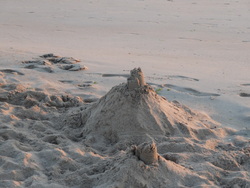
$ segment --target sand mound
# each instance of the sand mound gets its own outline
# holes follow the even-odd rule
[[[216,122],[206,115],[192,110],[187,107],[180,104],[177,101],[171,102],[160,96],[148,85],[144,81],[142,73],[140,69],[134,69],[131,74],[127,84],[121,84],[112,88],[108,93],[94,104],[83,106],[79,113],[75,111],[68,114],[64,121],[69,127],[65,129],[65,133],[70,137],[79,142],[83,142],[87,146],[107,155],[114,155],[120,151],[125,151],[133,145],[138,145],[134,151],[135,156],[146,164],[154,164],[157,160],[157,156],[164,156],[166,166],[159,165],[158,168],[164,171],[169,168],[170,162],[176,166],[171,170],[167,172],[175,175],[174,179],[179,179],[178,183],[169,184],[167,187],[189,186],[200,185],[220,185],[221,181],[217,181],[218,177],[224,176],[224,172],[228,170],[237,171],[244,169],[235,158],[229,153],[227,157],[223,157],[225,150],[217,153],[221,146],[225,146],[222,140],[237,132],[231,129],[223,128]],[[186,170],[195,170],[202,174],[202,175],[187,171],[188,180],[174,171],[182,171],[184,166]],[[151,182],[153,179],[142,177],[134,180],[140,188],[144,186],[143,182]],[[138,172],[134,177],[140,177],[139,168],[133,166],[132,174]],[[244,156],[245,160],[249,160],[249,156],[240,152],[236,152],[239,158]],[[211,170],[212,174],[205,172],[206,170],[200,168],[201,163],[207,169]],[[200,178],[199,181],[190,182],[190,178]],[[159,155],[156,146],[152,147],[151,142],[155,142],[158,148]],[[233,147],[228,150],[238,150],[238,147]],[[216,173],[217,169],[221,169],[221,174]],[[243,145],[247,150],[248,146],[247,142]],[[164,181],[168,181],[168,177],[163,176]],[[158,174],[154,176],[160,182]],[[157,187],[165,187],[159,183]],[[122,170],[122,174],[127,172]],[[244,183],[248,185],[248,180]],[[155,152],[152,152],[154,147]],[[176,165],[177,163],[182,165]]]
[[[94,103],[88,104],[84,103],[81,98],[62,95],[52,95],[42,90],[28,89],[25,85],[10,83],[6,79],[1,83],[0,112],[1,125],[0,136],[0,187],[121,187],[230,187],[248,187],[250,183],[250,151],[248,133],[224,128],[204,114],[192,110],[176,101],[170,102],[160,96],[144,81],[143,74],[140,69],[134,69],[127,83],[116,86],[100,99]]]
[[[77,115],[82,120],[71,123],[73,127],[77,125],[81,128],[82,137],[88,139],[91,146],[97,145],[97,148],[101,143],[105,143],[108,145],[121,144],[140,144],[146,141],[160,141],[170,137],[185,137],[194,140],[202,140],[219,137],[223,137],[232,132],[230,129],[221,128],[219,124],[207,116],[201,113],[193,111],[187,107],[180,104],[177,101],[171,102],[160,96],[148,85],[142,82],[143,84],[134,76],[135,73],[141,70],[133,70],[127,84],[123,84],[113,87],[107,94],[94,104],[86,107],[81,113]]]

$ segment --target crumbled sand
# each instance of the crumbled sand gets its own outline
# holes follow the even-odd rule
[[[95,102],[88,104],[78,97],[51,94],[47,91],[29,88],[25,85],[12,83],[5,76],[6,72],[2,72],[1,82],[0,111],[1,124],[0,137],[0,187],[121,187],[230,187],[248,187],[250,183],[250,150],[248,133],[223,127],[205,114],[193,110],[175,101],[171,102],[160,96],[137,75],[143,75],[140,69],[134,69],[131,73],[128,83],[124,83],[114,87],[105,95]]]
[[[115,187],[168,187],[222,187],[245,188],[250,186],[250,123],[250,83],[249,79],[250,39],[249,0],[231,1],[206,0],[200,1],[161,0],[95,1],[64,0],[56,1],[12,0],[1,1],[0,57],[0,187],[66,188]],[[151,153],[143,151],[155,142],[158,158],[155,163],[154,156],[143,158]],[[129,71],[136,66],[144,67],[145,82],[141,70],[135,68],[133,75],[129,75]],[[132,82],[122,84],[130,76]],[[62,58],[56,55],[63,54]]]
[[[50,54],[45,54],[40,56],[40,57],[35,60],[30,60],[21,62],[24,64],[24,68],[30,69],[34,69],[40,71],[44,71],[50,73],[54,73],[57,65],[58,68],[69,71],[77,71],[86,70],[87,68],[86,66],[78,64],[76,64],[80,62],[80,60],[70,57],[62,57],[52,54],[54,53],[48,53]]]

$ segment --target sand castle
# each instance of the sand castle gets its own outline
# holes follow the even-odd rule
[[[146,164],[150,164],[155,163],[158,161],[158,156],[156,144],[153,142],[154,143],[150,143],[144,142],[146,143],[143,143],[138,146],[134,146],[133,150],[134,150],[135,155]],[[133,90],[138,89],[146,85],[143,72],[142,72],[141,68],[134,68],[134,69],[130,71],[130,76],[127,80],[127,84],[128,90],[132,91]]]
[[[143,143],[138,146],[134,146],[133,150],[134,150],[135,155],[146,164],[152,164],[157,162],[158,160],[158,156],[156,144],[154,142],[152,143]]]
[[[163,187],[173,188],[178,187],[249,187],[250,182],[248,173],[250,169],[249,164],[250,159],[249,136],[244,139],[241,133],[237,134],[231,130],[218,126],[212,119],[177,102],[170,102],[156,93],[151,86],[145,83],[141,69],[137,68],[131,71],[131,75],[127,83],[123,83],[114,87],[105,95],[94,103],[86,104],[78,97],[53,95],[43,90],[29,89],[25,86],[20,84],[8,84],[4,78],[0,88],[2,92],[0,99],[0,118],[3,122],[0,134],[1,165],[0,180],[0,187],[16,187],[17,183],[22,187],[29,187],[33,188],[42,187],[137,187],[141,188],[150,187],[154,188]],[[2,74],[12,74],[11,69],[0,70]],[[228,142],[227,134],[232,138],[232,142]],[[20,72],[17,76],[24,76]],[[238,136],[233,139],[232,135]]]
[[[214,136],[220,132],[215,132],[207,128],[208,125],[215,126],[216,122],[201,114],[192,112],[188,107],[184,106],[177,102],[170,102],[156,93],[151,86],[146,84],[141,68],[136,68],[131,71],[131,74],[126,83],[121,84],[114,87],[104,96],[94,104],[86,107],[86,109],[79,115],[81,122],[76,118],[77,122],[73,123],[73,126],[77,125],[83,128],[81,132],[85,135],[90,145],[98,145],[100,141],[110,144],[116,144],[123,141],[138,145],[145,142],[152,142],[152,139],[173,136],[191,137],[195,139],[203,139],[210,136]],[[206,119],[207,124],[205,126],[202,119]],[[192,116],[192,121],[187,117]]]
[[[204,139],[207,137],[213,137],[217,134],[220,134],[220,131],[215,132],[207,128],[210,123],[213,127],[215,122],[199,113],[195,113],[187,107],[183,106],[177,102],[170,102],[156,93],[150,85],[146,84],[142,70],[140,68],[136,68],[131,71],[131,74],[126,83],[121,84],[112,88],[108,93],[95,103],[89,106],[79,115],[81,123],[76,116],[77,123],[72,122],[73,126],[77,125],[83,129],[77,131],[77,133],[81,132],[87,143],[91,146],[98,149],[102,145],[112,145],[116,148],[127,150],[128,146],[137,145],[135,149],[135,155],[146,164],[151,164],[157,162],[158,153],[155,141],[172,137],[183,137],[197,139]],[[202,122],[205,118],[208,124],[206,125]],[[192,122],[190,119],[191,115],[192,117]]]
[[[142,68],[133,68],[135,69],[131,70],[130,74],[131,74],[129,78],[127,80],[127,85],[129,90],[133,90],[135,89],[143,86],[146,85],[144,78],[144,75],[141,69]]]

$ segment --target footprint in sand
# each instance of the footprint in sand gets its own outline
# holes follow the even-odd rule
[[[76,85],[80,88],[84,88],[93,86],[93,84],[97,84],[95,82],[91,81],[88,81],[84,82],[81,84]]]
[[[238,96],[243,97],[250,97],[250,93],[246,92],[242,92],[238,94],[240,95]],[[250,86],[250,83],[245,83],[247,84],[241,84],[241,86],[248,87],[246,86]]]
[[[250,83],[246,83],[248,84],[241,84],[241,86],[250,86]]]
[[[131,75],[127,74],[102,74],[102,77],[123,77],[127,78]]]
[[[75,71],[86,70],[87,68],[88,67],[78,64],[73,64],[69,65],[62,65],[58,67],[61,69],[71,71]]]
[[[54,71],[52,67],[42,67],[37,65],[31,64],[24,67],[27,69],[36,69],[38,71],[52,73],[54,73]]]
[[[178,75],[169,75],[171,76],[166,76],[170,79],[178,79],[190,81],[198,81],[200,80],[195,78],[189,77]]]
[[[4,73],[15,74],[20,75],[24,75],[24,73],[14,70],[10,69],[1,69],[0,72]]]
[[[72,84],[76,86],[80,89],[93,86],[95,84],[97,84],[97,82],[93,81],[87,81],[81,82],[70,80],[59,80],[59,82],[66,84]]]
[[[59,80],[59,82],[64,83],[73,83],[75,81],[71,80]]]
[[[245,93],[243,92],[238,95],[241,97],[250,97],[250,93]]]
[[[36,60],[26,61],[21,62],[26,65],[25,66],[24,68],[31,69],[37,69],[35,70],[51,73],[53,73],[55,65],[57,65],[58,68],[69,71],[77,71],[86,70],[87,68],[86,66],[78,64],[80,61],[80,60],[72,58],[73,57],[63,57],[57,56],[51,53],[49,54],[45,54],[41,56],[40,57],[40,58]]]
[[[172,89],[179,92],[185,93],[196,96],[203,97],[210,96],[208,97],[213,97],[220,96],[219,94],[213,93],[201,92],[192,88],[190,88],[182,87],[170,84],[164,84],[163,86],[168,88],[171,89]]]

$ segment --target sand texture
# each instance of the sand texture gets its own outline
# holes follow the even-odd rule
[[[29,0],[6,0],[0,2],[0,188],[24,187],[39,188],[108,188],[184,188],[188,187],[249,188],[250,184],[250,60],[250,7],[249,0],[128,0],[45,0],[41,1]]]
[[[6,76],[15,71],[3,71],[1,79],[1,130],[0,134],[1,142],[0,147],[1,161],[0,187],[135,187],[249,187],[250,183],[250,162],[249,131],[239,131],[224,127],[206,115],[191,109],[175,101],[171,102],[157,94],[151,86],[146,84],[131,88],[129,84],[138,78],[132,75],[140,69],[133,69],[127,82],[114,87],[105,95],[95,102],[86,104],[80,97],[66,96],[61,94],[53,95],[41,89],[28,88],[24,85],[11,82]],[[13,76],[19,77],[24,75],[18,73]]]

